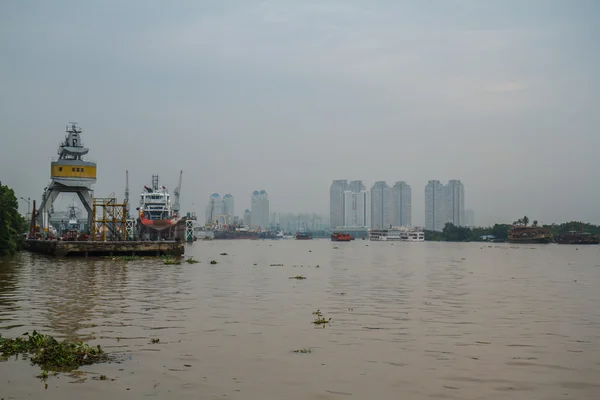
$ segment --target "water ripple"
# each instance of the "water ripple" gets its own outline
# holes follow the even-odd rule
[[[196,242],[185,250],[203,263],[165,266],[160,260],[121,261],[113,260],[58,260],[26,254],[0,264],[0,334],[11,337],[35,329],[71,340],[88,340],[104,346],[110,353],[125,355],[121,363],[91,366],[81,374],[104,374],[116,378],[108,384],[88,379],[84,385],[50,385],[48,390],[31,384],[36,369],[18,361],[0,363],[0,375],[11,381],[6,397],[82,398],[82,393],[91,398],[121,397],[130,388],[131,395],[188,398],[324,399],[342,397],[392,399],[400,398],[498,399],[522,393],[517,398],[600,398],[600,362],[600,330],[598,249],[593,246],[576,251],[570,246],[519,246],[435,243],[393,244],[358,241],[335,245],[325,240],[305,241]],[[333,322],[317,329],[312,322],[316,308]],[[293,349],[312,348],[311,354],[294,354]],[[300,274],[308,278],[299,282],[288,278]]]

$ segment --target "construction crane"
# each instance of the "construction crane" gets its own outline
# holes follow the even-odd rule
[[[180,174],[179,178],[178,185],[174,190],[174,195],[173,210],[176,215],[179,216],[180,206],[180,196],[182,181],[182,170],[180,170]]]

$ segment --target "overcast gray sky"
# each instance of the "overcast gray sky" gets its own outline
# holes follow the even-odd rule
[[[475,210],[477,223],[512,221],[523,215],[546,222],[576,219],[600,223],[600,136],[600,2],[592,0],[406,1],[351,0],[195,1],[61,1],[4,0],[0,2],[0,179],[25,197],[39,198],[49,179],[49,165],[69,119],[78,121],[84,130],[83,139],[98,167],[97,196],[123,195],[125,169],[130,170],[130,184],[136,205],[141,188],[157,173],[170,188],[175,188],[180,168],[184,171],[182,209],[203,212],[210,192],[235,195],[237,215],[249,206],[251,191],[264,188],[270,195],[271,211],[329,212],[329,187],[332,179],[361,179],[370,187],[376,180],[406,180],[413,188],[413,222],[424,223],[424,187],[429,179],[461,179],[465,186],[467,207]]]

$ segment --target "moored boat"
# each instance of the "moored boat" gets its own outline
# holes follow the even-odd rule
[[[332,233],[331,236],[331,240],[333,241],[344,242],[348,242],[354,239],[347,233]]]
[[[592,245],[596,245],[600,243],[600,238],[587,232],[570,231],[565,233],[557,235],[555,239],[556,243],[561,244]]]
[[[210,230],[214,233],[214,239],[260,239],[261,232],[257,230],[251,230],[249,226],[245,225],[226,225],[222,226],[216,227]]]
[[[308,240],[312,239],[312,238],[310,234],[306,232],[297,232],[296,236],[296,240]]]
[[[259,239],[259,232],[249,231],[224,230],[223,230],[213,230],[214,235],[214,239]]]
[[[552,236],[550,227],[545,227],[521,225],[513,225],[508,231],[508,242],[513,243],[544,244],[552,242]]]
[[[138,220],[140,224],[145,230],[157,232],[173,227],[178,223],[180,219],[177,213],[173,210],[173,206],[171,202],[171,196],[165,186],[159,186],[157,175],[152,175],[152,187],[144,186],[145,192],[142,192],[140,198],[140,205],[138,209]]]
[[[374,241],[395,241],[418,242],[422,242],[425,240],[423,231],[410,229],[411,228],[397,227],[393,227],[386,229],[369,229],[369,240]]]

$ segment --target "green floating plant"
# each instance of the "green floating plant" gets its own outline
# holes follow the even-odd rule
[[[66,371],[76,369],[80,366],[109,361],[109,357],[99,345],[94,347],[81,342],[75,343],[59,342],[51,336],[42,334],[34,330],[32,334],[26,333],[19,337],[15,338],[3,338],[0,334],[0,356],[5,359],[13,355],[28,354],[32,365],[38,365],[45,371],[49,370],[56,371]]]

